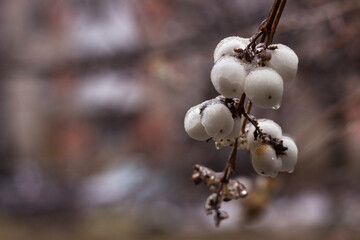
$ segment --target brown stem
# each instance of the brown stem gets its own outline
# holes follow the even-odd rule
[[[234,171],[236,162],[237,147],[238,143],[238,139],[236,138],[234,143],[233,148],[226,164],[224,171],[223,177],[222,177],[216,194],[217,194],[214,206],[218,206],[218,203],[220,199],[224,185],[228,183],[230,179],[231,173]],[[220,212],[219,208],[214,208],[216,216],[216,221],[215,225],[218,227],[219,226],[222,219],[221,217],[220,219],[221,211]]]
[[[281,0],[275,0],[271,10],[269,14],[269,15],[268,19],[266,23],[263,27],[263,30],[267,33],[265,34],[269,34],[269,32],[267,31],[271,30],[271,27],[274,20],[280,4]]]
[[[275,0],[271,10],[268,17],[263,24],[259,27],[259,31],[250,38],[250,42],[246,49],[248,49],[252,46],[254,46],[257,39],[261,36],[261,38],[260,42],[265,43],[266,38],[267,39],[266,43],[266,47],[271,44],[278,24],[280,18],[286,3],[286,0]]]
[[[244,110],[242,114],[245,118],[246,119],[253,125],[255,126],[253,127],[257,128],[255,129],[261,132],[259,129],[257,120],[255,119],[254,118],[254,117],[250,115]]]
[[[245,118],[242,124],[241,129],[241,133],[243,134],[245,133],[245,129],[247,122],[247,118]],[[251,109],[252,105],[252,102],[249,100],[247,104],[246,111],[247,114],[250,114]]]
[[[274,35],[276,31],[277,26],[281,16],[284,8],[287,1],[288,0],[281,0],[279,8],[277,12],[276,13],[274,21],[271,27],[271,29],[266,45],[266,47],[270,45],[272,43]]]
[[[243,106],[245,101],[246,94],[244,93],[243,93],[239,102],[239,105],[238,103],[236,109],[237,107],[237,111],[241,105],[242,106]]]
[[[225,167],[223,176],[219,185],[219,187],[217,191],[217,201],[222,193],[223,185],[229,182],[230,176],[232,172],[235,168],[236,162],[237,147],[238,143],[238,139],[236,138],[234,143],[233,148],[230,154]]]

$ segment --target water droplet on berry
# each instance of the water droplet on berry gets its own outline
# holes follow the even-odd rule
[[[271,108],[275,110],[276,110],[280,108],[281,104],[276,104],[276,105]]]
[[[246,190],[242,190],[240,193],[241,196],[244,197],[248,195],[248,192]]]

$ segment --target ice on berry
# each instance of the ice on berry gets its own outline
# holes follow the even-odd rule
[[[231,146],[234,144],[234,140],[225,139],[221,138],[215,138],[213,139],[215,144],[216,149],[221,149],[219,148]]]
[[[215,49],[214,54],[214,62],[218,61],[222,56],[235,56],[236,54],[237,53],[233,50],[236,49],[240,49],[238,48],[244,49],[250,43],[248,38],[243,38],[237,36],[233,36],[225,38],[219,42]]]
[[[270,145],[266,144],[261,144],[251,151],[251,159],[252,165],[254,169],[259,175],[267,177],[276,177],[282,165],[281,159],[276,156],[276,152],[275,151]]]
[[[285,152],[285,155],[282,155],[280,156],[282,160],[282,166],[281,171],[292,173],[294,169],[297,162],[298,152],[297,146],[296,145],[292,138],[285,136],[284,135],[281,139],[283,142],[283,146],[287,147],[288,148]]]
[[[233,128],[230,134],[225,137],[225,139],[231,140],[235,140],[235,138],[239,137],[239,136],[241,133],[242,118],[238,117],[237,117],[235,118],[234,119],[234,123]]]
[[[184,122],[184,126],[185,130],[190,137],[196,140],[203,141],[209,139],[210,137],[206,132],[202,124],[201,123],[201,119],[200,108],[202,107],[202,103],[198,105],[193,107],[188,110],[185,116]]]
[[[201,123],[204,127],[205,130],[208,135],[214,138],[224,138],[232,132],[234,124],[234,119],[232,118],[232,114],[230,111],[224,104],[220,103],[216,103],[206,106],[202,113],[201,122]]]
[[[244,91],[249,99],[253,102],[252,103],[261,108],[277,108],[281,102],[283,93],[283,81],[280,75],[274,70],[270,68],[264,67],[259,67],[249,73],[245,79],[244,86]]]
[[[211,73],[211,79],[212,83],[216,90],[218,92],[227,98],[231,98],[240,97],[243,93],[243,85],[246,74],[245,68],[243,63],[239,60],[233,57],[223,57],[216,62],[213,67]]]
[[[240,136],[241,132],[242,118],[238,117],[234,118],[234,124],[231,133],[223,138],[214,138],[216,148],[219,149],[222,147],[231,146],[235,143],[235,139]],[[238,144],[239,146],[239,141]]]
[[[269,119],[259,119],[258,121],[258,125],[262,132],[271,135],[271,137],[280,139],[282,136],[282,130],[280,126],[275,122]],[[248,148],[251,150],[255,149],[257,146],[261,144],[261,141],[258,137],[256,141],[254,138],[255,126],[251,124],[248,131],[247,132],[246,136],[247,138]]]
[[[268,46],[271,48],[267,51],[271,54],[271,59],[265,64],[269,67],[270,67],[276,71],[282,77],[284,82],[289,82],[293,80],[297,72],[298,67],[298,63],[299,61],[297,56],[293,50],[287,46],[282,44],[275,44]],[[274,50],[269,50],[272,48],[270,47],[276,47],[276,49]]]

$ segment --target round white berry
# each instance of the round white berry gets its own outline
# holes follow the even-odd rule
[[[213,85],[218,92],[227,98],[231,98],[240,97],[243,93],[243,86],[244,80],[246,76],[246,72],[243,64],[237,59],[233,57],[223,57],[216,62],[213,67],[211,73],[211,80]]]
[[[262,132],[271,135],[271,137],[280,139],[282,136],[282,130],[280,126],[278,124],[271,120],[267,119],[259,119],[258,121],[258,125]],[[253,150],[254,149],[259,145],[261,144],[261,141],[258,137],[256,141],[254,138],[255,127],[251,124],[248,131],[247,132],[246,136],[249,150]]]
[[[204,127],[205,130],[208,135],[214,138],[223,138],[230,134],[232,130],[234,125],[234,121],[232,117],[232,115],[230,111],[226,106],[221,103],[216,103],[206,106],[202,113],[201,122]]]
[[[277,158],[275,150],[269,145],[267,144],[263,144],[261,145],[260,145],[252,151],[251,150],[252,165],[255,171],[260,175],[268,177],[276,177],[278,173],[278,172],[281,168],[282,162],[281,164],[281,159]]]
[[[202,107],[202,103],[198,105],[193,107],[188,110],[185,116],[184,121],[184,126],[185,130],[190,137],[197,140],[202,141],[209,139],[210,137],[206,132],[202,124],[201,123],[201,119],[200,108]]]
[[[231,140],[235,140],[235,138],[239,137],[239,136],[241,133],[242,118],[238,117],[237,117],[235,118],[234,119],[234,123],[233,128],[230,134],[225,137],[225,139]]]
[[[285,152],[286,155],[281,155],[282,162],[282,166],[281,171],[289,172],[289,173],[293,172],[294,169],[297,162],[298,152],[297,146],[296,145],[294,141],[290,137],[284,136],[280,139],[283,141],[283,146],[287,147],[288,148]]]
[[[244,86],[244,90],[248,98],[257,106],[261,108],[276,108],[280,105],[283,93],[283,81],[280,75],[274,70],[270,68],[264,67],[260,67],[250,72],[248,76],[245,79]]]
[[[297,72],[298,67],[298,63],[299,61],[297,56],[293,50],[285,45],[281,44],[280,44],[269,45],[270,49],[272,48],[270,47],[277,47],[275,50],[268,50],[269,52],[272,56],[270,60],[266,63],[267,66],[272,68],[279,73],[279,74],[283,79],[284,82],[289,82],[293,80]]]
[[[235,53],[234,49],[238,49],[240,48],[243,49],[250,43],[248,38],[243,38],[236,36],[233,36],[225,38],[219,42],[215,49],[214,54],[214,62],[215,62],[221,58],[223,56],[232,56],[236,55],[236,51]]]

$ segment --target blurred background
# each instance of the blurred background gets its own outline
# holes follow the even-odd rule
[[[197,162],[218,171],[223,171],[230,148],[215,149],[213,142],[198,142],[188,137],[183,128],[184,115],[190,107],[217,95],[210,81],[214,47],[222,38],[234,35],[250,37],[269,14],[273,0],[69,0],[5,0],[0,2],[0,203],[0,239],[78,239],[297,239],[358,239],[360,231],[360,2],[356,0],[288,0],[273,42],[289,45],[298,55],[300,60],[298,74],[294,82],[286,85],[282,105],[279,110],[262,110],[254,107],[252,113],[258,118],[270,118],[279,123],[285,132],[296,140],[299,150],[299,161],[294,174],[280,174],[276,180],[268,181],[257,177],[251,166],[249,155],[246,151],[238,152],[236,175],[245,178],[244,183],[253,190],[246,200],[232,201],[223,205],[231,217],[215,229],[212,216],[205,215],[204,203],[209,193],[204,185],[195,186],[191,180],[192,168]]]

